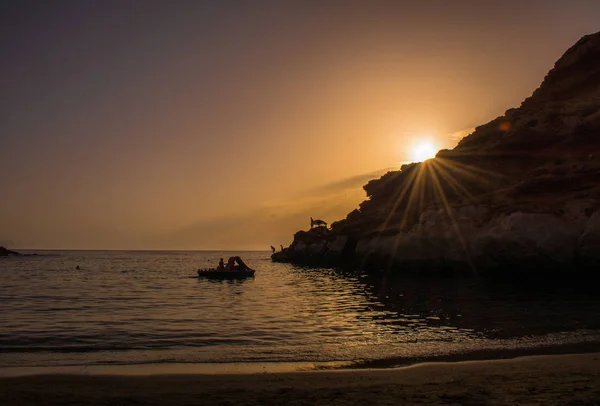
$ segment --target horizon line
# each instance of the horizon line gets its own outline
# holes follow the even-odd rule
[[[50,249],[46,248],[10,248],[10,250],[17,251],[103,251],[126,252],[130,252],[134,251],[139,252],[270,252],[271,250],[243,249],[68,249],[54,248]]]

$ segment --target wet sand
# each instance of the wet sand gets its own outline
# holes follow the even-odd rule
[[[190,374],[137,376],[99,375],[43,375],[0,378],[0,403],[8,405],[65,405],[85,404],[108,405],[339,405],[366,404],[389,405],[415,404],[505,405],[510,404],[553,405],[600,405],[600,352],[586,354],[533,356],[507,360],[431,363],[396,369],[356,370],[235,375],[194,375]]]

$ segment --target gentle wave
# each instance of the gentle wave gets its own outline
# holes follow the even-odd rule
[[[478,278],[455,280],[408,279],[400,280],[383,279],[372,281],[359,274],[342,275],[330,269],[306,269],[270,262],[267,253],[243,253],[243,258],[258,271],[255,278],[235,281],[204,280],[195,277],[195,271],[231,254],[220,252],[88,252],[69,251],[20,258],[0,263],[0,366],[162,362],[322,362],[385,358],[389,356],[407,357],[515,346],[543,346],[588,340],[600,326],[597,316],[600,302],[592,286],[536,286],[525,289],[522,283],[500,284]]]

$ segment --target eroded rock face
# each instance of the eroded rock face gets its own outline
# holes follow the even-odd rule
[[[359,240],[356,251],[358,256],[364,258],[369,256],[378,257],[399,264],[407,264],[426,261],[434,265],[446,262],[462,262],[476,268],[485,268],[536,262],[558,266],[575,264],[583,258],[600,258],[598,254],[588,248],[600,241],[600,216],[595,212],[590,219],[585,213],[593,204],[589,201],[568,202],[561,215],[515,212],[495,217],[483,224],[480,216],[467,217],[466,214],[475,212],[481,215],[486,212],[487,208],[466,207],[454,211],[456,222],[449,224],[440,212],[424,213],[424,223],[415,226],[408,232],[395,235]]]
[[[461,263],[472,269],[483,269],[536,264],[549,267],[590,266],[600,263],[600,211],[589,212],[596,205],[590,200],[569,201],[557,214],[514,212],[487,219],[488,208],[469,206],[454,209],[449,213],[443,210],[433,210],[423,213],[421,222],[408,231],[390,235],[377,235],[360,239],[357,243],[354,251],[355,261],[358,266],[397,267],[427,264],[434,268],[449,263]],[[333,240],[308,243],[299,242],[291,247],[286,260],[301,263],[325,263],[340,259],[350,239],[346,236],[338,236]],[[451,214],[456,221],[448,221]]]

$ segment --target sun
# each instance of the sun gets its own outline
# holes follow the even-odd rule
[[[433,145],[427,142],[422,142],[417,144],[413,150],[412,154],[412,158],[414,162],[422,162],[428,159],[435,157],[437,150]]]

